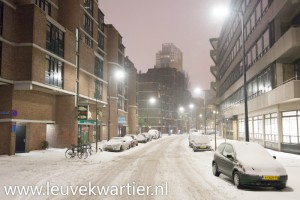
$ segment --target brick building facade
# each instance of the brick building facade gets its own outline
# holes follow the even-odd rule
[[[9,0],[0,2],[0,50],[0,133],[0,154],[12,155],[16,152],[25,152],[41,148],[41,143],[47,139],[51,147],[65,147],[76,143],[95,142],[96,138],[101,139],[107,139],[107,115],[108,105],[107,97],[108,75],[110,67],[108,50],[112,44],[108,33],[109,28],[104,22],[104,15],[99,8],[97,0]],[[78,119],[79,113],[85,113]],[[86,111],[79,110],[82,108],[87,109]],[[124,115],[129,114],[125,111]]]

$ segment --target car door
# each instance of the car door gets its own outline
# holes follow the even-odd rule
[[[234,165],[235,165],[234,160],[234,150],[232,146],[233,145],[227,144],[224,149],[222,154],[223,156],[223,173],[226,175],[231,177],[231,175]]]
[[[222,143],[218,146],[217,150],[214,155],[214,159],[217,164],[218,168],[219,171],[222,172],[223,172],[224,164],[225,160],[224,162],[224,155],[223,157],[222,153],[226,145],[226,143]]]

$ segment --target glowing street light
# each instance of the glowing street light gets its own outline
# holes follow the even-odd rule
[[[227,7],[222,6],[218,6],[213,10],[213,14],[214,13],[218,11],[220,13],[228,13],[227,15],[231,12],[239,13],[238,14],[240,18],[241,24],[241,25],[242,49],[242,57],[243,75],[243,85],[244,95],[244,99],[245,125],[245,138],[246,142],[249,142],[249,131],[248,112],[248,104],[247,85],[247,79],[246,74],[247,70],[246,67],[245,48],[244,28],[244,14],[242,10],[236,10],[238,11],[231,10]]]
[[[204,134],[206,135],[207,130],[206,125],[207,127],[206,111],[206,92],[205,90],[201,90],[201,89],[197,87],[197,88],[194,89],[194,93],[196,94],[200,94],[203,93],[204,95],[204,116],[205,128],[204,126],[205,130]],[[202,118],[202,115],[201,116]]]
[[[108,99],[109,97],[108,104],[108,141],[110,138],[110,131],[111,119],[110,115],[111,116],[110,112],[111,108],[109,107],[111,107],[110,103],[111,99],[111,90],[110,86],[112,77],[113,77],[118,81],[123,80],[125,77],[125,72],[122,70],[117,70],[115,71],[114,72],[114,73],[109,75],[108,84],[108,94],[109,92]]]
[[[148,110],[149,104],[150,102],[150,105],[154,105],[156,102],[156,98],[152,97],[150,97],[150,98],[147,102],[147,120],[146,118],[147,122],[147,128],[148,126],[148,112],[149,108]]]

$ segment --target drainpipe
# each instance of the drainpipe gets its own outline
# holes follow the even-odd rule
[[[79,28],[76,28],[76,92],[75,105],[78,110],[79,100],[79,75],[80,71],[79,60]],[[78,131],[77,140],[80,135],[80,134]],[[79,141],[77,141],[77,142],[79,146]],[[79,126],[78,124],[78,128],[79,130]]]

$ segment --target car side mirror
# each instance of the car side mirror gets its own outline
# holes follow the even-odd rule
[[[273,156],[274,159],[276,159],[276,156]]]
[[[233,160],[233,156],[229,154],[225,157],[227,157],[229,159]]]

